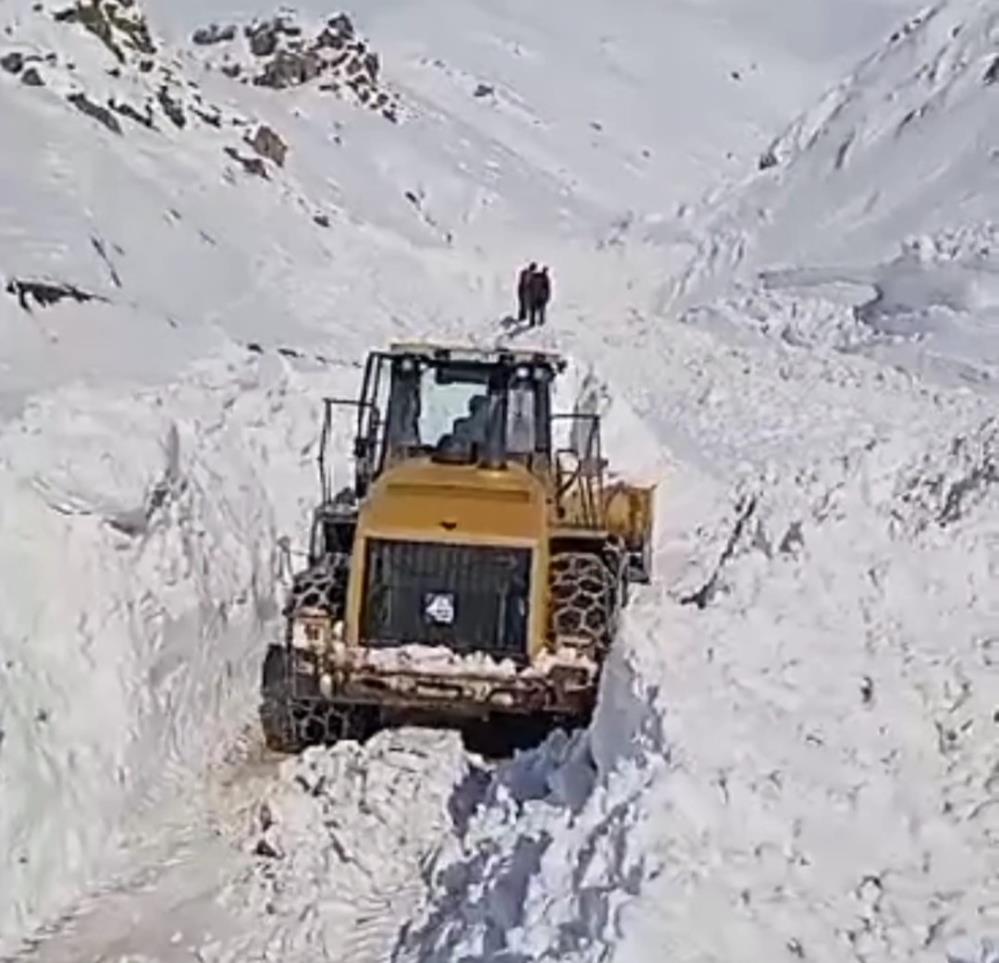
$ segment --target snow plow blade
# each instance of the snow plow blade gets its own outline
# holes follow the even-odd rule
[[[507,665],[463,667],[448,653],[343,648],[327,655],[273,645],[265,662],[261,719],[269,748],[294,753],[311,744],[332,744],[343,738],[366,739],[384,727],[399,725],[431,725],[457,728],[481,742],[484,731],[494,752],[507,755],[511,747],[534,745],[556,728],[574,729],[590,723],[598,682],[596,665],[582,660],[552,661],[549,665],[518,668]]]
[[[345,649],[342,656],[330,659],[325,679],[319,682],[338,698],[351,702],[444,710],[459,716],[483,716],[495,711],[522,714],[541,712],[572,715],[587,713],[592,706],[596,688],[595,667],[555,662],[546,669],[534,666],[519,671],[511,667],[506,671],[490,671],[461,668],[451,660],[442,660],[443,665],[435,671],[433,654],[422,664],[415,658],[410,666],[395,659],[396,664],[380,664],[377,658],[371,658],[372,649]]]

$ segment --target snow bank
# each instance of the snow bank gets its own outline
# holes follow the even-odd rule
[[[0,930],[8,939],[61,906],[83,886],[127,859],[131,832],[148,808],[184,796],[188,780],[250,719],[261,653],[275,626],[283,562],[277,546],[282,535],[300,545],[316,486],[312,457],[318,434],[317,396],[328,379],[292,372],[286,365],[235,352],[228,361],[203,364],[186,382],[125,397],[78,388],[36,399],[0,436],[0,510],[5,537],[0,548],[0,648],[5,653],[0,685],[4,805],[0,810],[4,890]]]
[[[663,691],[674,769],[658,787],[658,850],[671,854],[663,874],[626,913],[618,959],[652,944],[683,960],[705,955],[747,960],[789,952],[831,961],[850,951],[869,959],[940,958],[949,939],[990,933],[998,894],[990,865],[994,834],[995,641],[988,586],[995,576],[994,537],[999,515],[999,492],[991,481],[995,425],[985,423],[952,443],[929,442],[919,455],[901,438],[883,441],[813,468],[804,486],[787,476],[760,479],[752,511],[737,534],[703,610],[689,622],[697,646],[674,648]],[[794,540],[780,538],[788,512],[798,516]]]
[[[614,655],[603,677],[600,706],[592,728],[569,739],[557,732],[540,750],[522,755],[499,768],[466,828],[447,841],[426,878],[430,899],[402,932],[399,959],[410,960],[570,958],[584,960],[604,958],[620,937],[619,910],[640,892],[644,881],[658,869],[636,828],[642,824],[647,790],[667,767],[669,755],[655,704],[656,690],[642,680],[621,648]]]
[[[905,238],[896,257],[878,264],[776,269],[760,272],[757,284],[735,285],[733,293],[683,312],[682,321],[742,344],[751,333],[801,348],[818,348],[857,354],[918,372],[932,382],[953,387],[968,385],[994,393],[999,385],[999,264],[995,252],[995,226],[990,222]]]
[[[562,334],[576,356],[590,360],[644,423],[643,442],[673,456],[660,514],[662,544],[655,631],[646,639],[629,632],[630,657],[649,660],[640,678],[659,682],[654,711],[670,754],[667,767],[642,792],[628,831],[629,845],[642,845],[649,869],[636,886],[638,897],[619,914],[611,959],[644,959],[650,951],[679,959],[754,959],[792,954],[833,961],[852,951],[870,959],[943,958],[948,947],[975,946],[995,930],[996,893],[989,855],[994,847],[994,607],[988,587],[995,578],[996,501],[993,405],[967,390],[953,391],[840,351],[826,318],[865,339],[878,334],[857,321],[830,284],[821,302],[794,288],[729,301],[726,318],[737,329],[794,322],[805,336],[798,342],[731,335],[731,328],[677,322],[635,310],[621,326],[585,325]],[[568,913],[574,892],[555,883],[548,890],[548,913]],[[758,309],[755,319],[740,316],[740,306]]]

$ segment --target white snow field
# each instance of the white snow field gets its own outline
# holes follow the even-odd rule
[[[365,45],[354,68],[319,57],[300,86],[302,63],[274,52],[293,35],[242,28],[280,11],[268,2],[141,0],[137,5],[8,0],[0,6],[0,958],[38,961],[434,961],[943,961],[999,961],[999,381],[999,199],[996,191],[999,15],[988,3],[857,0],[550,4],[369,1],[348,13]],[[496,342],[518,267],[532,257],[553,266],[551,323],[533,339],[573,359],[561,400],[602,409],[607,452],[622,475],[659,482],[654,584],[635,592],[591,728],[495,766],[467,753],[454,733],[400,730],[283,760],[263,751],[255,717],[257,677],[315,496],[319,397],[353,393],[364,352],[400,335]],[[310,0],[288,16],[312,44],[339,11]]]

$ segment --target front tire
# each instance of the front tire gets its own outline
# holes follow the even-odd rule
[[[616,632],[619,603],[618,587],[614,574],[600,557],[592,553],[568,551],[554,554],[551,561],[552,626],[555,636],[565,636],[586,639],[597,652],[606,652]]]
[[[343,739],[368,740],[380,727],[380,714],[376,707],[333,702],[322,697],[315,674],[299,671],[296,653],[283,646],[273,645],[268,648],[262,671],[259,717],[267,747],[276,752],[296,754],[311,746],[320,745],[330,746]]]

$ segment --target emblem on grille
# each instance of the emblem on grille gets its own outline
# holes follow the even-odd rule
[[[454,594],[450,593],[429,593],[424,598],[424,616],[427,621],[436,625],[452,625],[455,617]]]

